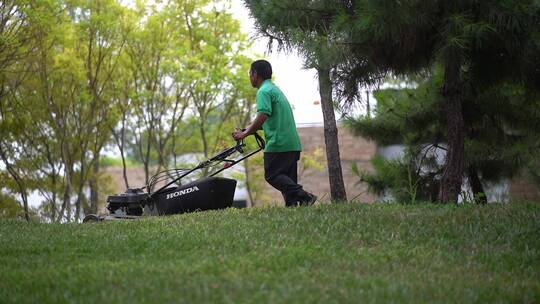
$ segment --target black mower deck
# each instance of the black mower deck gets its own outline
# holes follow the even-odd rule
[[[107,196],[107,208],[110,214],[104,215],[87,215],[82,222],[91,222],[107,220],[136,219],[142,216],[159,216],[199,211],[224,209],[232,206],[237,181],[233,179],[214,176],[245,159],[264,149],[265,142],[258,134],[254,134],[258,148],[248,153],[244,152],[245,143],[239,140],[234,147],[225,149],[214,156],[191,169],[173,169],[160,172],[152,177],[145,187],[130,189],[123,193]],[[181,179],[199,170],[207,170],[206,176],[184,185],[180,184]],[[151,191],[158,183],[171,180],[164,186],[155,191]],[[211,168],[219,168],[212,171]]]

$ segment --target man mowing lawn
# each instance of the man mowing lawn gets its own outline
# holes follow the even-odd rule
[[[255,119],[244,131],[237,129],[231,134],[235,140],[240,140],[262,128],[265,134],[266,142],[264,157],[265,180],[272,186],[282,193],[287,207],[302,205],[312,205],[318,197],[305,191],[297,181],[297,163],[300,157],[301,145],[291,107],[286,97],[278,87],[271,81],[272,73],[272,68],[269,62],[265,60],[257,60],[251,64],[249,75],[252,86],[258,89],[256,98],[257,108],[257,115]]]

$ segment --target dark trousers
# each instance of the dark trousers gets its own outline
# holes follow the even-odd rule
[[[302,186],[297,183],[297,163],[300,157],[300,152],[265,152],[264,155],[265,180],[273,187],[281,192],[284,198],[286,206],[296,206],[298,201],[305,200],[307,193],[303,190]]]

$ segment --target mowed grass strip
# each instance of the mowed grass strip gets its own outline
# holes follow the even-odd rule
[[[345,203],[288,209],[278,207],[215,211],[96,224],[42,224],[0,219],[0,303],[26,303],[173,302],[177,303],[228,302],[302,303],[309,302],[517,302],[532,303],[540,301],[540,203],[491,204],[486,206],[466,205],[401,205]]]

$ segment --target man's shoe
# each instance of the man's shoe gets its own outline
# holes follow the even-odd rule
[[[301,204],[299,205],[308,206],[313,205],[316,201],[318,198],[318,197],[310,193],[307,193],[307,198],[299,203]]]

